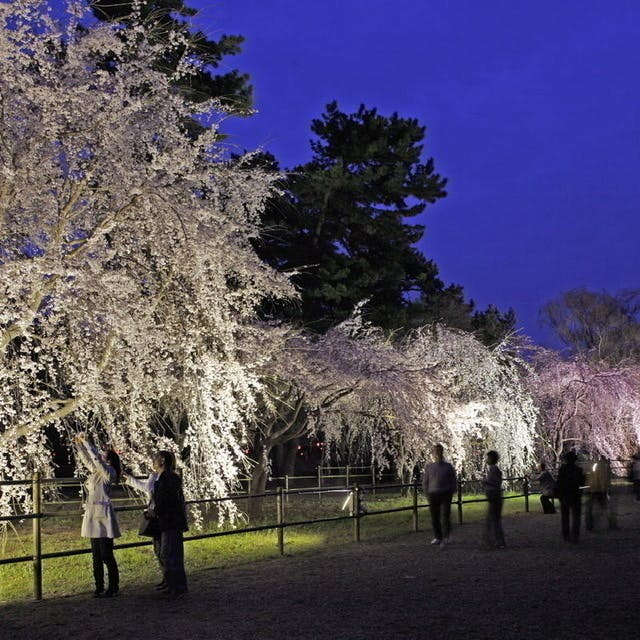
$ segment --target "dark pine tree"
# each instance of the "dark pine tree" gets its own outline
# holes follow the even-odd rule
[[[205,65],[197,74],[180,80],[177,84],[185,98],[196,103],[217,97],[224,106],[237,114],[247,114],[252,104],[252,89],[249,83],[249,75],[233,70],[222,73],[216,73],[225,57],[240,53],[244,37],[236,35],[223,35],[217,40],[210,39],[201,31],[193,28],[188,20],[197,14],[197,10],[186,6],[183,0],[143,0],[139,4],[141,18],[147,23],[152,23],[155,38],[164,39],[170,31],[177,31],[188,36],[190,44],[190,55],[194,55]],[[94,14],[99,20],[117,22],[126,27],[132,23],[133,0],[92,0],[91,7]],[[182,48],[176,48],[157,61],[158,67],[169,73],[174,71],[184,52]]]
[[[455,285],[446,286],[439,277],[437,265],[415,247],[424,234],[424,226],[411,222],[445,194],[446,180],[435,172],[433,159],[422,162],[425,128],[414,119],[403,118],[394,113],[388,118],[362,105],[354,114],[342,113],[334,101],[311,127],[315,137],[311,144],[313,155],[311,161],[288,172],[282,183],[283,195],[271,201],[264,218],[264,233],[256,247],[261,257],[280,270],[294,272],[293,280],[301,294],[300,302],[274,310],[282,317],[298,322],[315,331],[323,331],[347,318],[358,303],[366,300],[362,313],[372,322],[387,329],[409,328],[437,320],[469,330],[482,328],[483,313],[474,313],[473,303],[465,301],[462,288]],[[278,165],[273,158],[264,156],[261,163],[276,170]],[[512,317],[499,316],[508,323],[512,324]]]

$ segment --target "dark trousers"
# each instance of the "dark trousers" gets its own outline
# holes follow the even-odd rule
[[[104,591],[104,565],[106,565],[108,574],[108,588],[112,590],[118,590],[119,586],[119,573],[117,563],[114,556],[113,549],[113,538],[91,538],[91,544],[93,564],[93,573],[95,582],[96,590],[100,591]]]
[[[449,537],[451,528],[451,523],[450,519],[452,494],[448,493],[429,493],[428,496],[429,507],[434,537],[440,540],[444,537]]]
[[[560,499],[562,533],[564,540],[575,542],[579,541],[581,511],[581,497]]]
[[[615,519],[610,508],[610,502],[609,495],[605,492],[589,492],[587,500],[587,508],[585,516],[585,526],[587,530],[593,530],[596,522],[596,513],[594,513],[594,506],[602,513],[606,514],[609,528],[615,528],[614,523]]]
[[[159,560],[163,570],[164,581],[168,586],[170,591],[177,593],[182,593],[187,591],[187,582],[184,564],[183,532],[178,530],[162,531],[160,539],[160,549]]]
[[[154,535],[153,539],[153,551],[156,558],[158,562],[163,576],[164,581],[164,571],[163,564],[161,556],[161,535]]]
[[[543,514],[555,514],[556,510],[553,502],[553,498],[544,495],[540,495],[540,500],[543,510]]]
[[[497,493],[492,492],[486,494],[488,502],[485,527],[485,543],[491,546],[503,546],[505,543],[504,533],[501,520],[503,503],[501,492]]]

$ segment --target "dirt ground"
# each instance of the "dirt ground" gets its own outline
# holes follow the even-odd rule
[[[124,586],[118,598],[97,601],[85,595],[0,606],[0,639],[151,639],[290,640],[457,639],[474,640],[498,638],[507,640],[640,639],[640,504],[625,496],[618,503],[619,530],[609,531],[600,526],[593,532],[584,532],[578,545],[561,541],[559,515],[542,515],[536,500],[532,500],[532,513],[505,517],[507,549],[485,550],[479,543],[481,525],[469,524],[455,527],[452,544],[443,549],[429,547],[429,531],[404,535],[390,542],[362,543],[311,554],[284,557],[238,568],[199,572],[190,576],[190,594],[174,602],[146,588]]]

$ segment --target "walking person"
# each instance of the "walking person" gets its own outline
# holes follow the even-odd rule
[[[428,500],[434,537],[431,542],[432,545],[443,545],[450,543],[451,520],[450,516],[452,497],[456,489],[456,475],[453,466],[444,460],[444,450],[442,444],[438,444],[433,447],[433,462],[426,464],[423,475],[423,490]]]
[[[497,465],[499,458],[499,454],[493,450],[489,450],[486,455],[487,472],[483,482],[483,486],[488,503],[486,519],[485,534],[485,541],[488,546],[498,548],[503,548],[506,546],[502,524],[502,509],[503,505],[502,490],[502,472]]]
[[[610,507],[611,470],[609,462],[605,456],[601,455],[599,459],[594,463],[588,475],[588,485],[589,485],[585,518],[585,528],[589,531],[593,530],[596,523],[598,513],[607,515],[607,521],[610,528],[612,528],[614,519]]]
[[[168,593],[173,596],[179,596],[187,592],[187,581],[184,566],[184,556],[183,533],[188,530],[185,501],[182,488],[182,481],[180,477],[172,468],[174,459],[172,453],[168,451],[160,451],[153,457],[154,471],[159,475],[153,486],[152,495],[154,515],[158,518],[160,533],[160,550],[159,554]]]
[[[555,506],[553,501],[556,494],[556,482],[551,473],[546,467],[545,462],[540,462],[537,469],[538,473],[533,479],[540,487],[541,492],[540,496],[540,500],[544,515],[545,514],[555,514],[556,512]]]
[[[582,488],[585,484],[586,479],[583,470],[576,464],[577,456],[572,450],[564,454],[564,461],[558,471],[557,492],[560,502],[562,535],[564,540],[575,543],[579,541],[580,528]]]
[[[91,545],[95,586],[94,597],[111,597],[117,595],[119,590],[119,570],[113,551],[114,539],[120,537],[120,530],[110,497],[112,484],[119,480],[120,470],[120,460],[116,452],[110,448],[101,455],[84,434],[79,434],[74,438],[78,457],[90,473],[84,485],[86,493],[85,507],[80,536],[91,538]],[[108,576],[108,584],[106,592],[104,586],[104,569],[106,565]]]

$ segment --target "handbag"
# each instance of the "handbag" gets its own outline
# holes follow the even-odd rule
[[[155,537],[159,536],[161,532],[160,527],[159,519],[146,510],[143,513],[138,532],[139,536]]]

